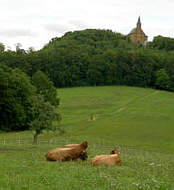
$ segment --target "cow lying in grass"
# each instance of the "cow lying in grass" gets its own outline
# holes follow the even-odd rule
[[[86,150],[84,150],[84,152],[83,150],[79,156],[80,159],[84,161],[85,160],[87,160],[88,156]],[[80,144],[69,144],[67,145],[66,145],[62,148],[73,148],[78,146]]]
[[[87,141],[85,141],[73,147],[65,148],[66,147],[62,148],[58,148],[48,151],[49,152],[45,155],[47,160],[50,161],[66,161],[75,160],[79,158],[80,158],[81,154],[83,154],[83,150],[84,152],[88,146],[88,145]]]
[[[101,165],[109,166],[114,165],[121,165],[120,152],[118,150],[114,149],[115,150],[112,150],[110,155],[98,155],[94,157],[92,161],[92,165],[96,166]]]

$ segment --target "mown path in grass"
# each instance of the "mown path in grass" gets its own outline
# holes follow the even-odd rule
[[[59,93],[61,100],[60,110],[61,110],[63,119],[62,124],[67,132],[71,134],[88,136],[89,135],[106,139],[117,142],[119,144],[134,146],[149,150],[156,150],[169,152],[174,152],[174,142],[173,138],[174,130],[174,93],[150,89],[132,87],[116,86],[110,86],[108,87],[87,87],[75,88],[59,89]],[[90,121],[90,115],[94,115],[95,121]]]

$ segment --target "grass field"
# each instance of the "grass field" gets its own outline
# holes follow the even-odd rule
[[[65,130],[65,134],[61,135],[57,132],[44,133],[39,138],[39,144],[36,146],[32,145],[32,132],[6,133],[0,134],[0,190],[18,190],[22,189],[31,190],[91,190],[174,190],[174,94],[170,92],[160,91],[149,89],[119,86],[112,86],[110,87],[87,87],[59,89],[58,91],[61,103],[59,108],[63,118],[61,125]],[[87,140],[89,144],[88,151],[89,160],[85,162],[79,161],[74,162],[58,163],[46,162],[44,156],[47,151],[56,147],[60,147],[65,144],[72,143],[79,143],[84,140]],[[93,157],[98,154],[108,154],[113,148],[117,148],[121,151],[122,166],[106,167],[102,166],[98,167],[93,167],[90,162]],[[94,115],[95,120],[90,120],[90,115]]]

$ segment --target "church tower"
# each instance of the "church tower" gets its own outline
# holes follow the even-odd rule
[[[141,23],[140,16],[139,16],[136,28],[132,29],[130,33],[127,35],[129,35],[132,42],[136,44],[140,44],[145,45],[147,41],[147,37],[148,38],[143,31],[141,27]]]
[[[139,16],[137,24],[137,29],[140,30],[141,30],[141,25],[140,16]]]

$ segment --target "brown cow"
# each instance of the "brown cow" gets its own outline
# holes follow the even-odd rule
[[[92,161],[92,165],[96,166],[101,165],[109,166],[112,165],[121,165],[120,152],[117,152],[119,151],[115,149],[113,150],[112,150],[110,155],[98,155],[94,157]]]
[[[50,161],[67,161],[74,160],[78,159],[83,152],[84,151],[85,151],[88,146],[88,145],[87,141],[85,141],[80,144],[74,147],[68,148],[58,148],[48,151],[49,152],[45,155],[47,160]]]
[[[84,161],[85,160],[87,160],[88,156],[86,150],[85,150],[83,151],[82,151],[79,157],[80,159]],[[64,148],[72,148],[77,146],[80,144],[68,144],[63,147]]]

